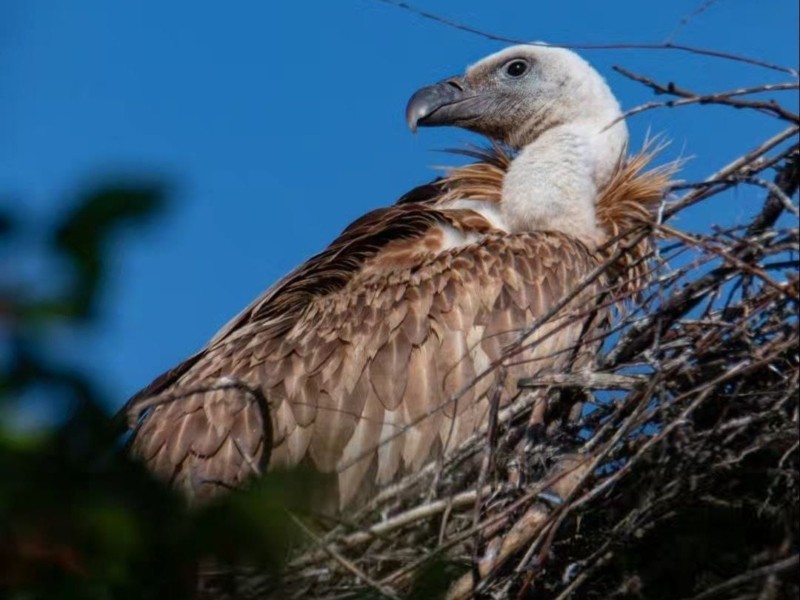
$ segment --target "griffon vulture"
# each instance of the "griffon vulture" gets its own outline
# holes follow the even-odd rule
[[[280,280],[225,326],[204,349],[161,376],[129,401],[125,408],[133,428],[132,451],[156,473],[198,500],[238,486],[258,472],[303,464],[330,475],[337,482],[333,503],[340,509],[450,450],[485,425],[491,400],[506,404],[515,396],[518,377],[577,368],[589,362],[598,345],[580,341],[596,337],[609,313],[596,299],[604,292],[617,294],[639,276],[646,241],[627,249],[628,269],[608,271],[581,290],[563,308],[510,353],[523,332],[574,290],[619,244],[618,232],[649,215],[667,180],[662,171],[641,172],[648,157],[624,160],[628,136],[618,103],[602,77],[576,53],[555,47],[520,45],[493,54],[468,68],[464,74],[418,90],[406,108],[409,127],[455,125],[487,136],[494,149],[474,154],[478,162],[450,170],[446,175],[403,196],[396,204],[370,212],[352,223],[328,247]]]

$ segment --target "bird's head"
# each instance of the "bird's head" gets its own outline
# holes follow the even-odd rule
[[[457,126],[482,134],[515,148],[523,147],[551,128],[565,124],[589,122],[596,123],[598,132],[615,121],[621,114],[618,102],[599,73],[571,50],[543,45],[517,45],[488,56],[468,68],[464,75],[452,77],[419,90],[410,98],[406,113],[408,125],[414,132],[418,126]]]

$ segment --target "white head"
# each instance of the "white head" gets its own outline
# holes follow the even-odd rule
[[[619,103],[600,74],[578,55],[567,49],[540,45],[517,45],[491,55],[470,66],[463,76],[452,77],[416,92],[408,103],[407,118],[410,127],[448,125],[461,127],[480,133],[517,149],[522,149],[553,128],[567,126],[584,131],[590,146],[593,177],[598,188],[606,184],[627,142],[627,129],[623,120],[609,127],[621,114]]]

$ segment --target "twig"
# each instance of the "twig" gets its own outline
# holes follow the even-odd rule
[[[752,163],[769,151],[788,139],[797,135],[800,131],[800,127],[792,126],[771,137],[752,150],[739,157],[724,167],[708,177],[704,183],[709,184],[708,188],[700,190],[695,190],[689,193],[668,205],[664,212],[665,220],[681,210],[715,193],[714,184],[723,185],[726,178],[740,171],[746,174],[751,174],[749,170]]]
[[[523,388],[558,387],[573,387],[600,390],[632,390],[648,380],[644,376],[628,375],[621,375],[609,373],[591,372],[572,372],[574,373],[543,374],[533,378],[526,378],[519,380],[518,387]]]
[[[415,523],[421,520],[428,519],[441,513],[449,508],[460,508],[473,505],[478,495],[478,491],[474,489],[458,494],[454,497],[435,501],[415,507],[386,520],[376,524],[363,531],[359,531],[337,540],[332,540],[332,547],[339,548],[350,548],[358,546]],[[294,569],[308,565],[319,559],[319,554],[305,554],[293,560],[289,566]],[[490,488],[483,489],[481,493],[488,493]]]
[[[393,600],[399,600],[399,596],[392,590],[376,582],[349,560],[332,547],[321,540],[317,534],[316,534],[295,515],[291,512],[287,511],[292,521],[328,555],[359,579],[363,581],[379,594],[383,597],[389,598]]]
[[[551,43],[546,45],[582,50],[671,50],[739,62],[772,70],[798,77],[798,70],[753,58],[722,51],[668,42],[663,43],[618,43],[594,44]],[[399,0],[372,0],[402,9],[451,28],[479,36],[492,41],[514,44],[545,45],[491,33],[435,14],[421,9]]]
[[[682,18],[676,26],[670,35],[666,38],[665,42],[670,43],[675,37],[681,28],[687,25],[694,18],[710,9],[719,0],[704,0],[698,7],[689,14]]]
[[[785,206],[785,200],[793,196],[797,191],[800,184],[800,149],[795,149],[793,153],[788,159],[784,168],[780,170],[775,179],[774,185],[778,193],[770,186],[770,192],[758,217],[748,228],[747,233],[751,235],[758,233],[773,225],[777,220]]]
[[[473,586],[480,580],[479,557],[482,539],[482,532],[479,526],[482,506],[482,497],[481,492],[485,486],[489,471],[492,467],[495,449],[497,441],[498,411],[503,388],[505,384],[506,370],[502,365],[498,371],[490,403],[490,411],[488,417],[487,440],[481,464],[476,490],[476,500],[473,510],[473,529],[475,529],[475,538],[473,543],[472,562],[472,570]]]
[[[783,206],[783,209],[796,216],[800,217],[800,210],[791,200],[789,196],[774,183],[760,178],[749,176],[737,178],[742,182],[760,186],[766,189],[778,199]]]
[[[645,76],[637,74],[616,64],[612,68],[619,73],[652,89],[658,94],[668,94],[685,99],[684,104],[693,103],[726,105],[736,108],[749,108],[772,114],[782,119],[795,124],[800,123],[800,116],[784,108],[773,101],[742,100],[733,97],[747,92],[741,90],[730,92],[724,92],[706,95],[702,95],[680,87],[671,82],[665,85],[660,84]],[[665,106],[678,106],[680,101],[665,102]]]
[[[794,553],[794,555],[774,563],[755,569],[749,571],[741,575],[732,578],[722,583],[707,589],[703,592],[691,598],[691,600],[704,600],[711,598],[719,593],[736,587],[756,578],[791,570],[797,569],[800,564],[800,555]]]
[[[777,91],[795,90],[800,88],[800,83],[787,82],[776,84],[768,84],[746,88],[742,88],[709,94],[686,97],[676,100],[671,100],[659,102],[653,101],[635,107],[626,111],[618,118],[605,128],[607,129],[621,120],[657,108],[672,108],[696,104],[727,104],[735,106],[725,100],[736,96]],[[773,102],[768,105],[774,106]]]

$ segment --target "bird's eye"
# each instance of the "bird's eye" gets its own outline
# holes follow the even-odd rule
[[[519,59],[508,62],[504,68],[506,74],[511,77],[516,78],[520,77],[526,73],[528,69],[528,64],[526,61]]]

